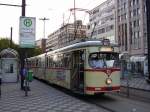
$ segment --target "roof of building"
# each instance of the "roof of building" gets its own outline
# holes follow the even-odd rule
[[[0,58],[17,58],[19,56],[17,51],[13,49],[9,48],[5,49],[0,52]]]

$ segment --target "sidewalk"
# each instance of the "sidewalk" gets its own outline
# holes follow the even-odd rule
[[[25,95],[24,91],[21,91],[20,88],[20,83],[12,83],[2,84],[2,96],[0,99],[0,112],[106,112],[106,111],[94,105],[90,104],[87,103],[75,98],[53,88],[50,86],[42,83],[36,80],[34,80],[30,85],[31,91],[29,92],[27,97],[25,97]]]
[[[126,79],[121,79],[121,86],[127,87],[127,81],[129,81],[129,87],[137,89],[149,91],[150,93],[150,84],[147,83],[145,77],[144,79],[144,75],[143,77],[133,77],[128,80]]]

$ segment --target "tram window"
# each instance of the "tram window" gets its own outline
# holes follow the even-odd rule
[[[68,67],[67,68],[70,66],[70,62],[71,56],[70,54],[65,54],[63,60],[64,67]]]
[[[94,53],[90,55],[89,59],[89,63],[91,67],[96,68],[103,68],[104,66],[104,62],[103,58],[98,56],[98,53]]]
[[[46,57],[46,67],[48,67],[48,61],[49,61],[48,57]]]
[[[38,67],[38,58],[36,61],[36,67]]]
[[[105,68],[108,67],[106,68],[113,67],[118,67],[119,66],[118,53],[108,53],[102,52],[104,53],[99,52],[97,53],[91,53],[89,56],[89,65],[93,68]]]

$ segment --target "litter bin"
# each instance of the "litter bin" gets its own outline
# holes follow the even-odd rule
[[[31,70],[28,71],[27,79],[30,83],[33,79],[33,71]]]

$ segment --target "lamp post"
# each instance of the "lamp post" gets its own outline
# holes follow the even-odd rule
[[[45,17],[43,18],[38,19],[41,20],[42,20],[44,24],[43,29],[43,38],[45,38],[45,21],[50,19]]]
[[[150,83],[150,9],[149,4],[150,6],[150,0],[146,0],[146,6],[147,20],[147,47],[148,57],[147,55],[148,59],[148,77],[147,82]]]
[[[22,16],[26,17],[25,16],[26,10],[25,12],[26,6],[26,0],[22,0],[22,4],[21,5],[7,4],[0,3],[0,5],[9,6],[17,7],[21,7],[22,8],[21,15]],[[27,59],[27,49],[21,48],[21,57],[20,55],[21,63],[21,68],[23,68],[25,63],[24,60],[26,57]],[[28,96],[27,89],[25,92],[25,96]],[[23,86],[23,81],[21,82],[22,84]],[[11,31],[12,33],[12,29],[11,27]],[[12,34],[11,35],[12,37]]]

